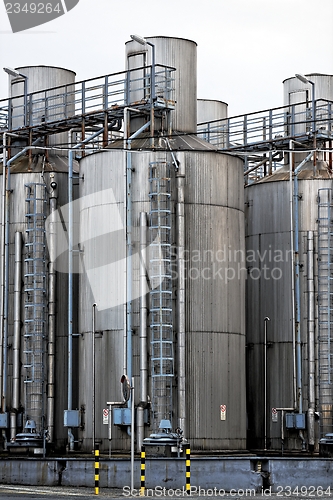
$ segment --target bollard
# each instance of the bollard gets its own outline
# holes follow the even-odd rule
[[[143,444],[141,447],[141,473],[140,492],[140,496],[144,496],[145,492],[145,447]]]
[[[190,447],[187,447],[186,450],[186,493],[190,495],[191,494],[190,477]]]
[[[97,445],[95,451],[95,495],[99,495],[99,445]]]

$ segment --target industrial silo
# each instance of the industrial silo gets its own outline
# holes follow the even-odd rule
[[[324,151],[326,142],[322,127],[327,119],[322,121],[324,107],[318,99],[332,99],[332,77],[313,74],[306,77],[316,84],[316,110],[319,116],[313,127],[313,107],[311,92],[304,100],[304,83],[296,78],[285,80],[285,103],[289,108],[286,135],[304,143],[303,147],[292,140],[285,155],[285,166],[274,173],[246,187],[245,193],[247,281],[246,294],[248,447],[254,449],[318,450],[318,439],[331,430],[332,408],[327,408],[327,400],[332,396],[327,381],[328,340],[325,331],[327,319],[327,288],[328,272],[324,265],[327,258],[327,243],[320,236],[329,223],[327,214],[328,194],[332,187],[332,167],[330,155]]]
[[[54,91],[54,95],[64,95],[67,90],[73,88],[75,74],[67,69],[40,66],[19,68],[15,70],[20,75],[11,77],[11,105],[12,112],[9,123],[9,131],[15,135],[7,134],[5,155],[7,183],[5,187],[1,176],[2,192],[8,195],[2,205],[1,210],[4,232],[2,240],[2,279],[1,352],[3,363],[1,391],[2,395],[3,437],[13,448],[21,446],[20,434],[31,433],[30,450],[41,454],[44,434],[47,442],[58,447],[65,444],[68,435],[63,426],[63,411],[66,406],[66,393],[63,389],[67,382],[67,376],[64,361],[67,357],[66,327],[67,323],[67,274],[56,272],[55,259],[57,240],[54,226],[49,217],[59,206],[67,204],[68,160],[60,149],[50,151],[50,147],[61,148],[65,139],[63,134],[58,134],[48,140],[48,134],[30,137],[24,136],[22,130],[28,125],[42,124],[46,113],[56,113],[59,120],[65,117],[62,105],[50,95],[46,99],[46,89],[60,85],[65,87]],[[14,134],[20,128],[20,137]],[[30,142],[36,146],[27,147]],[[22,104],[26,99],[26,109]]]
[[[197,104],[197,123],[198,121],[197,130],[198,136],[202,139],[213,144],[218,148],[223,148],[226,144],[226,132],[228,124],[227,120],[228,116],[228,106],[225,102],[217,100],[202,99],[198,99]]]
[[[137,41],[127,42],[126,47],[129,69],[142,68],[134,74],[148,81],[151,77],[150,67],[153,49],[156,64],[176,68],[174,83],[176,106],[164,120],[173,124],[172,132],[165,128],[163,118],[155,120],[153,139],[148,123],[152,115],[137,118],[133,111],[125,149],[122,142],[113,144],[110,150],[93,154],[81,160],[80,211],[80,248],[82,252],[82,272],[80,276],[79,340],[80,346],[79,404],[85,413],[85,424],[79,436],[84,450],[92,450],[93,439],[102,443],[101,449],[108,448],[108,426],[102,424],[102,411],[107,402],[121,402],[120,379],[123,373],[134,379],[138,445],[160,426],[161,420],[170,420],[173,429],[182,428],[193,449],[199,450],[246,449],[245,383],[244,238],[243,162],[238,158],[217,153],[214,147],[195,136],[197,124],[196,76],[196,45],[193,41],[164,37],[151,37],[142,45]],[[112,450],[129,449],[129,408],[115,409],[113,413]],[[135,102],[143,102],[146,96],[137,82]],[[134,134],[141,127],[143,134]]]

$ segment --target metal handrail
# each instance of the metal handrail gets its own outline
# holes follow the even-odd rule
[[[233,150],[249,148],[259,144],[263,146],[265,143],[274,142],[279,139],[294,138],[300,137],[310,133],[313,120],[311,114],[311,109],[306,102],[300,102],[295,104],[256,112],[218,120],[203,122],[198,124],[198,135],[215,145],[220,149],[225,150]],[[315,120],[316,126],[316,130],[320,133],[332,136],[333,131],[332,114],[332,108],[333,102],[325,99],[316,100],[316,115]]]
[[[102,76],[69,84],[59,86],[27,94],[28,108],[28,118],[27,122],[29,127],[37,126],[43,123],[51,123],[76,117],[105,112],[109,110],[122,108],[129,106],[148,103],[151,90],[151,66],[148,66]],[[11,98],[0,100],[0,130],[16,130],[21,129],[25,112],[23,94]],[[174,79],[172,75],[176,68],[159,65],[155,65],[155,92],[158,99],[164,99],[165,103],[173,103]],[[139,103],[137,98],[141,94]]]

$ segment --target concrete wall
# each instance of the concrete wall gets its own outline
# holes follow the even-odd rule
[[[252,490],[247,492],[246,496],[254,496],[254,492],[262,494],[264,488],[268,497],[270,493],[289,493],[288,486],[293,490],[298,487],[308,488],[307,494],[316,493],[322,488],[333,487],[333,459],[291,458],[230,457],[226,458],[210,457],[191,459],[191,485],[193,493],[198,493],[202,496],[209,494],[206,489],[217,490],[234,491],[244,496],[239,490]],[[70,458],[40,459],[0,459],[0,483],[16,485],[60,486],[94,487],[94,459]],[[170,490],[181,489],[185,488],[185,459],[147,458],[146,463],[146,487]],[[130,488],[130,459],[100,459],[100,488]],[[140,461],[135,459],[134,486],[138,490],[140,486]]]

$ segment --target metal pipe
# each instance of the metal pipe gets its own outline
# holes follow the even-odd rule
[[[134,489],[134,448],[135,444],[134,435],[134,429],[135,407],[135,403],[134,382],[134,377],[132,377],[131,382],[131,491],[135,490]]]
[[[55,400],[55,353],[56,331],[56,300],[57,296],[56,291],[56,273],[55,269],[56,247],[56,237],[55,216],[57,208],[57,200],[58,194],[57,185],[55,188],[51,188],[50,196],[49,251],[49,262],[48,277],[49,285],[48,308],[48,372],[47,395],[47,426],[49,443],[52,443],[54,439],[54,422]]]
[[[22,233],[16,231],[15,236],[15,253],[14,276],[14,323],[13,346],[13,372],[12,405],[12,409],[10,417],[10,437],[12,441],[15,438],[17,430],[17,415],[20,402],[20,354],[21,320],[21,297],[22,275]]]
[[[137,411],[137,450],[140,452],[144,437],[144,410],[147,404],[147,393],[148,371],[147,346],[147,317],[148,313],[147,300],[147,294],[148,290],[146,273],[147,263],[147,212],[140,212],[140,269],[139,273],[140,287],[140,397],[139,395],[140,401]]]
[[[68,363],[67,400],[68,410],[72,410],[73,398],[73,254],[74,250],[73,246],[74,234],[73,194],[73,156],[74,150],[79,148],[99,135],[103,133],[104,127],[91,136],[79,143],[69,150],[68,163],[68,243],[68,314]],[[74,451],[74,437],[71,428],[68,426],[68,438],[70,451]]]
[[[293,181],[294,154],[293,149],[294,143],[291,139],[289,142],[289,185],[290,189],[289,193],[290,211],[290,237],[291,259],[291,299],[292,305],[291,309],[292,315],[292,336],[293,358],[293,398],[294,410],[297,406],[297,399],[296,394],[297,390],[296,375],[296,342],[295,319],[295,284],[294,267],[295,263],[294,248],[294,217],[293,200],[294,202],[293,193]]]
[[[264,450],[267,450],[267,416],[268,412],[267,403],[267,322],[271,320],[270,319],[269,317],[265,317],[264,320]]]
[[[126,245],[127,249],[126,262],[126,341],[127,357],[126,362],[126,374],[131,381],[132,375],[132,162],[131,141],[134,139],[150,126],[150,122],[148,122],[139,129],[127,139],[126,166],[126,216]],[[128,408],[131,408],[131,397],[128,402]]]
[[[93,451],[95,450],[96,436],[96,431],[95,424],[96,426],[95,411],[95,392],[96,388],[95,369],[95,342],[96,320],[96,308],[97,304],[95,302],[92,306],[92,447]]]
[[[315,365],[315,302],[314,279],[314,235],[313,231],[308,231],[307,236],[307,241],[308,245],[307,252],[307,267],[308,297],[308,410],[307,414],[308,420],[308,442],[309,446],[314,447],[315,443]]]
[[[176,208],[177,232],[176,236],[178,252],[178,278],[177,301],[177,309],[176,313],[177,317],[178,337],[178,425],[185,437],[186,431],[186,353],[185,349],[186,345],[185,305],[185,215],[185,207],[184,209],[185,197],[184,193],[185,185],[185,168],[184,163],[177,163],[178,168],[176,173],[177,185],[177,204]]]
[[[296,408],[300,414],[303,412],[302,362],[301,351],[301,316],[300,305],[301,301],[300,296],[300,276],[299,253],[299,202],[298,179],[298,174],[305,163],[310,159],[314,152],[311,152],[297,167],[294,172],[294,251],[294,264],[295,266],[293,271],[295,274],[295,329],[296,351],[296,373],[297,393]]]

